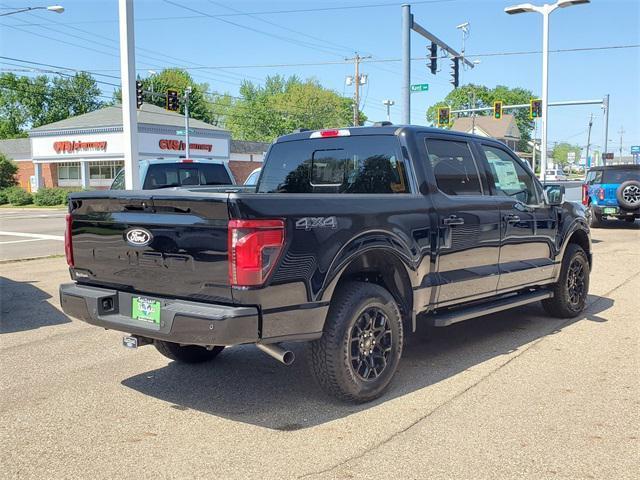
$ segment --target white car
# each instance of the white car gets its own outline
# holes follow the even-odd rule
[[[559,169],[555,169],[553,170],[547,170],[546,173],[546,180],[549,181],[567,181],[567,177],[563,170]]]
[[[261,170],[261,168],[260,167],[253,170],[246,179],[244,183],[244,185],[249,185],[254,186],[252,185],[257,185]]]

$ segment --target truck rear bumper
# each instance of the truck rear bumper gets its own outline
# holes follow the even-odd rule
[[[91,324],[148,338],[168,341],[182,344],[205,345],[232,345],[246,343],[256,343],[259,339],[259,313],[256,307],[235,307],[161,298],[153,298],[161,303],[160,319],[158,323],[151,323],[132,318],[131,314],[133,298],[141,295],[122,292],[115,290],[69,283],[60,285],[60,300],[63,311],[68,315]]]

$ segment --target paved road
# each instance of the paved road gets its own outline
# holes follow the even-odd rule
[[[225,350],[214,364],[188,367],[168,361],[149,346],[133,351],[120,347],[121,334],[69,320],[58,308],[57,285],[69,279],[63,258],[0,264],[2,322],[0,332],[0,478],[94,478],[175,478],[258,479],[321,478],[468,479],[635,478],[640,464],[638,438],[640,429],[639,342],[640,280],[640,224],[594,230],[595,261],[588,310],[578,318],[566,321],[548,318],[538,305],[473,320],[431,333],[408,348],[390,392],[383,398],[368,405],[344,405],[323,396],[308,377],[302,346],[294,346],[300,360],[287,368],[249,346]]]
[[[66,210],[38,209],[33,208],[25,209],[17,209],[1,208],[0,213],[0,261],[24,258],[32,258],[53,255],[64,255],[64,221]]]

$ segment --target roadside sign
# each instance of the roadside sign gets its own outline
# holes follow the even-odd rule
[[[410,88],[411,92],[419,92],[428,91],[429,89],[429,84],[413,84],[415,85],[411,85]]]
[[[602,153],[602,158],[606,160],[613,160],[614,158],[614,153],[612,152]]]
[[[180,135],[182,136],[186,135],[186,130],[176,130],[176,135]],[[195,130],[193,129],[189,129],[189,134],[191,134],[195,133]]]
[[[633,154],[640,154],[640,145],[636,146],[631,146],[630,149],[630,153]]]
[[[571,151],[567,153],[567,158],[568,162],[573,163],[575,162],[576,154],[574,151]]]

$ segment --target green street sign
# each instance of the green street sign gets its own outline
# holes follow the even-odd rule
[[[186,135],[186,130],[176,130],[176,135],[180,135],[182,136]],[[189,129],[189,134],[191,134],[195,133],[195,130],[193,129]]]
[[[428,91],[429,89],[429,84],[414,84],[416,85],[411,85],[410,88],[411,92],[419,92]]]

